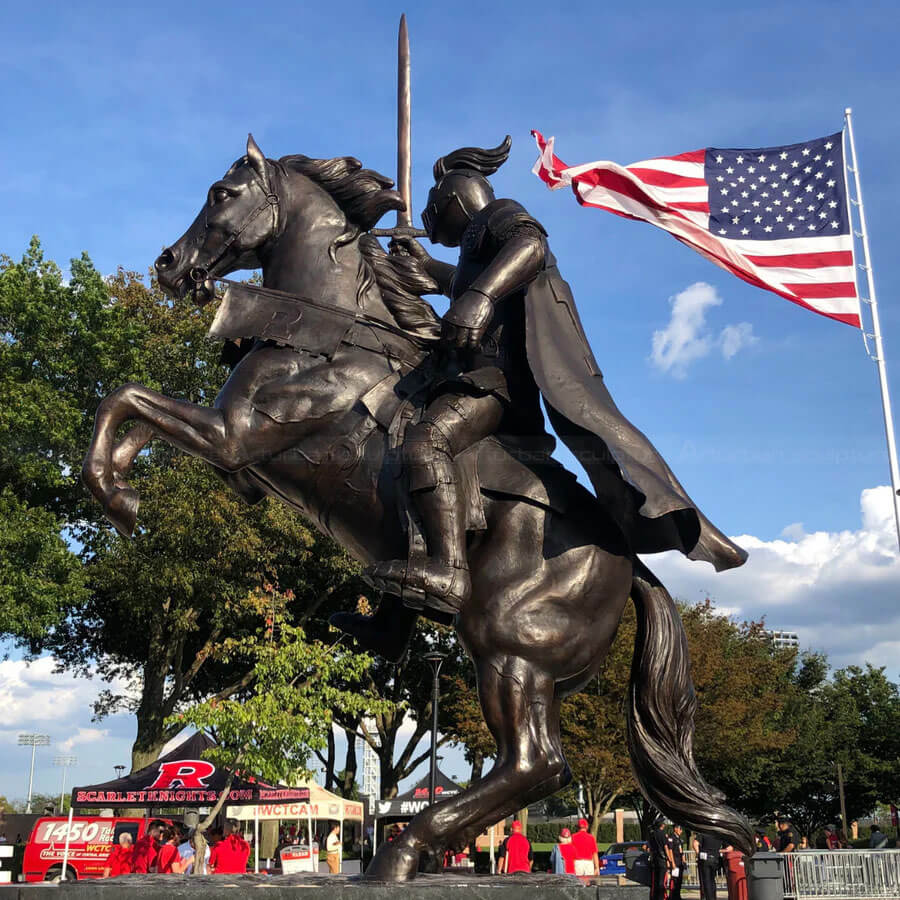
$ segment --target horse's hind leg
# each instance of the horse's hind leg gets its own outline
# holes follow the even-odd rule
[[[497,742],[498,754],[494,767],[483,779],[457,797],[438,803],[416,816],[403,834],[390,843],[382,845],[366,872],[366,878],[387,881],[406,880],[415,877],[420,854],[428,848],[439,851],[459,837],[463,839],[476,835],[485,825],[494,823],[528,804],[557,791],[572,779],[562,752],[559,734],[559,702],[555,697],[555,680],[520,657],[503,657],[479,662],[479,691],[486,722]]]

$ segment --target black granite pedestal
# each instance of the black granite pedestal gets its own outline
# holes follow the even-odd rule
[[[3,891],[2,900],[208,900],[256,895],[262,900],[531,900],[644,900],[648,893],[647,888],[636,885],[622,886],[601,883],[585,884],[571,877],[529,874],[506,876],[422,875],[412,882],[401,884],[383,884],[364,881],[352,876],[319,876],[307,874],[266,877],[262,875],[222,876],[131,875],[113,879],[12,886]]]

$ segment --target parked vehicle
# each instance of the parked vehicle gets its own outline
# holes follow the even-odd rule
[[[610,846],[607,851],[599,856],[599,861],[600,875],[626,875],[626,870],[624,859],[625,850],[634,849],[639,850],[645,845],[640,841],[626,842],[615,843]]]
[[[69,846],[66,880],[98,878],[102,875],[105,861],[122,832],[130,832],[134,843],[144,834],[151,818],[104,817],[85,815],[73,817],[70,834],[68,817],[44,817],[37,820],[25,849],[22,871],[25,882],[59,881],[61,877],[67,834],[69,834]]]

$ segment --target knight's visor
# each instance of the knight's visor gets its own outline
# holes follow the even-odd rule
[[[422,212],[422,220],[424,228],[429,235],[433,233],[433,227],[438,215],[436,202],[431,201]]]

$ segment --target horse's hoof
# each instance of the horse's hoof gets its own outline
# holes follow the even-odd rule
[[[137,491],[131,488],[123,488],[116,491],[106,505],[105,510],[106,517],[123,537],[129,538],[133,536],[140,501]]]
[[[410,881],[414,879],[418,870],[419,854],[416,850],[409,846],[396,846],[393,842],[378,851],[362,876],[363,881],[380,882],[394,882]]]

